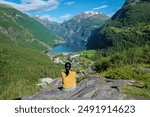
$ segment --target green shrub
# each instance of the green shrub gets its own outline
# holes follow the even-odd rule
[[[114,79],[119,79],[134,80],[139,80],[146,81],[150,78],[150,74],[149,73],[145,71],[141,71],[136,69],[131,66],[127,66],[123,67],[110,69],[107,71],[105,73],[106,76],[111,78]]]
[[[106,71],[111,65],[110,58],[101,58],[100,60],[95,63],[96,68],[98,72]]]
[[[86,76],[82,76],[77,78],[77,83],[78,83],[86,78],[84,77]]]

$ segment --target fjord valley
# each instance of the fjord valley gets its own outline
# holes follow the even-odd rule
[[[26,96],[21,99],[66,99],[66,95],[70,99],[150,99],[150,19],[150,0],[126,0],[123,6],[110,18],[103,14],[96,12],[83,12],[60,24],[49,20],[40,16],[32,18],[21,12],[7,5],[0,5],[1,20],[0,21],[0,64],[0,99],[13,99]],[[60,73],[63,68],[64,63],[68,61],[72,63],[72,69],[76,71],[78,75],[77,77],[78,87],[76,91],[69,94],[61,94],[58,90],[58,86],[61,85]],[[53,78],[53,82],[44,89],[37,88],[36,85],[41,78],[45,78],[47,77]],[[76,50],[76,52],[69,52],[65,53],[66,50],[59,52],[52,49],[57,45],[74,49],[70,51]],[[49,49],[53,51],[49,53],[43,53]]]
[[[90,38],[91,33],[95,33],[96,30],[102,27],[109,18],[107,15],[96,12],[89,11],[87,12],[83,12],[60,24],[60,23],[53,22],[49,20],[48,19],[41,16],[34,17],[34,19],[35,19],[43,24],[51,31],[57,35],[65,40],[65,44],[69,47],[74,48],[74,49],[79,51],[84,50],[86,50],[87,47],[86,47],[88,40],[89,36]]]

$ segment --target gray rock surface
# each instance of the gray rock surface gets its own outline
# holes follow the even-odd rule
[[[45,89],[38,93],[34,95],[21,98],[24,100],[120,100],[125,99],[126,95],[121,93],[120,88],[123,85],[131,85],[136,81],[122,80],[117,80],[105,79],[105,80],[96,75],[92,75],[88,76],[83,80],[77,84],[77,86],[76,90],[72,92],[68,92],[62,91],[58,88],[61,87],[61,79],[59,78],[55,79],[50,85],[48,89]]]

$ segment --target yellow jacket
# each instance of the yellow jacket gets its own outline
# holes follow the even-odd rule
[[[76,72],[71,71],[70,70],[68,75],[67,77],[65,72],[61,72],[62,80],[63,88],[67,89],[65,88],[71,88],[76,86]]]

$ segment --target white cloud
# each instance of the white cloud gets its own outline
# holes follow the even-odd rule
[[[61,15],[60,20],[66,21],[64,20],[68,20],[73,16],[71,14],[67,14],[62,16]]]
[[[98,10],[103,9],[108,7],[108,5],[104,5],[100,6],[92,9],[94,10]]]
[[[17,3],[10,2],[3,0],[1,0],[0,3],[1,4],[6,4],[11,6],[17,9],[25,12],[34,11],[39,11],[39,10],[43,11],[47,11],[52,10],[57,8],[59,4],[59,1],[57,0],[50,0],[46,1],[42,0],[21,0],[21,4],[17,4]]]
[[[69,1],[71,2],[67,2],[64,4],[69,6],[74,4],[76,2],[73,1]]]

